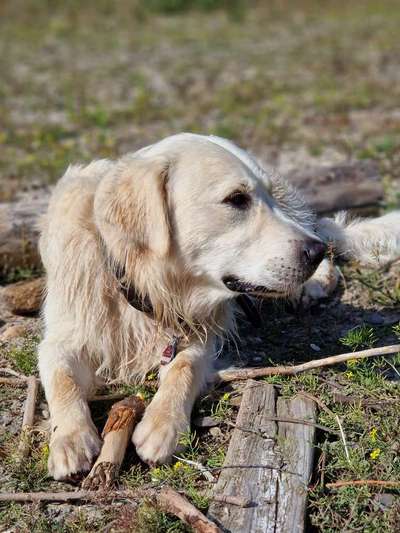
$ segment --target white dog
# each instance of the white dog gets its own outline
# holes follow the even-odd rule
[[[90,415],[87,400],[101,380],[130,382],[142,379],[148,371],[161,365],[159,388],[132,437],[140,458],[149,463],[166,462],[174,452],[181,434],[188,428],[193,403],[207,381],[216,351],[216,337],[233,326],[234,298],[243,293],[273,297],[293,295],[301,288],[305,299],[326,296],[337,283],[336,270],[323,255],[328,241],[339,255],[371,262],[392,260],[400,249],[400,213],[393,213],[375,220],[346,224],[342,219],[317,221],[295,190],[273,173],[262,169],[250,155],[225,139],[180,133],[114,162],[105,160],[69,168],[56,187],[43,223],[40,248],[47,275],[47,297],[44,311],[46,330],[39,352],[40,372],[51,414],[49,471],[56,480],[88,469],[99,450],[100,440]]]

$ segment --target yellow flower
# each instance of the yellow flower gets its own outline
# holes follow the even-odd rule
[[[375,448],[370,454],[370,458],[373,460],[377,459],[379,456],[381,452],[382,451],[378,448]]]
[[[371,442],[376,442],[377,438],[377,428],[373,427],[369,434]]]
[[[354,375],[352,371],[347,371],[344,374],[348,379],[352,379]]]
[[[48,458],[49,454],[49,446],[48,444],[44,444],[41,451],[42,451],[43,456],[46,460]]]
[[[229,400],[230,397],[230,393],[224,393],[223,397],[222,395],[222,400],[225,401]]]
[[[358,362],[357,360],[353,359],[348,361],[347,362],[347,367],[350,368],[355,368],[357,366]]]
[[[184,466],[182,462],[181,461],[177,461],[173,466],[174,470],[177,470],[183,467]]]

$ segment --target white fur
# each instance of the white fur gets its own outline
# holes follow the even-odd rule
[[[234,276],[255,286],[263,286],[273,297],[294,294],[316,269],[304,262],[303,246],[312,239],[332,240],[339,253],[364,259],[378,246],[385,260],[396,255],[399,245],[399,214],[388,215],[377,221],[349,223],[325,219],[318,226],[314,215],[297,192],[273,171],[261,168],[254,158],[225,139],[181,133],[115,161],[96,161],[85,167],[71,166],[57,185],[42,225],[40,248],[47,275],[47,295],[44,312],[46,330],[39,354],[40,372],[51,414],[52,430],[50,445],[49,471],[57,480],[88,467],[99,449],[100,441],[90,416],[87,399],[100,382],[142,380],[148,371],[158,367],[161,355],[173,332],[182,334],[178,357],[160,372],[160,387],[132,437],[138,453],[147,462],[162,462],[168,460],[176,448],[181,433],[187,429],[194,400],[206,383],[217,351],[216,338],[234,327],[232,299],[236,296],[223,283],[224,276]],[[130,306],[121,292],[112,265],[125,267],[126,281],[134,286],[141,295],[150,298],[154,309],[154,319]],[[305,286],[311,296],[323,290],[328,293],[336,283],[325,283],[333,272],[324,261]],[[241,210],[224,201],[237,190],[245,191],[250,199],[248,208]]]

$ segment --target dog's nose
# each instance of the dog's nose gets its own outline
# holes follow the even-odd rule
[[[314,267],[318,266],[322,260],[325,254],[326,250],[326,246],[323,242],[315,240],[309,240],[304,244],[303,249],[303,256],[307,264]]]

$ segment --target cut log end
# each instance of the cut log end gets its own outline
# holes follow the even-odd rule
[[[90,473],[82,483],[82,489],[90,491],[105,490],[111,490],[114,486],[118,477],[119,469],[119,465],[109,462],[99,462],[101,463],[96,463]]]
[[[130,396],[113,405],[111,409],[106,423],[102,433],[103,439],[109,432],[121,430],[127,428],[135,419],[139,420],[143,414],[145,407],[143,400],[137,396]]]

